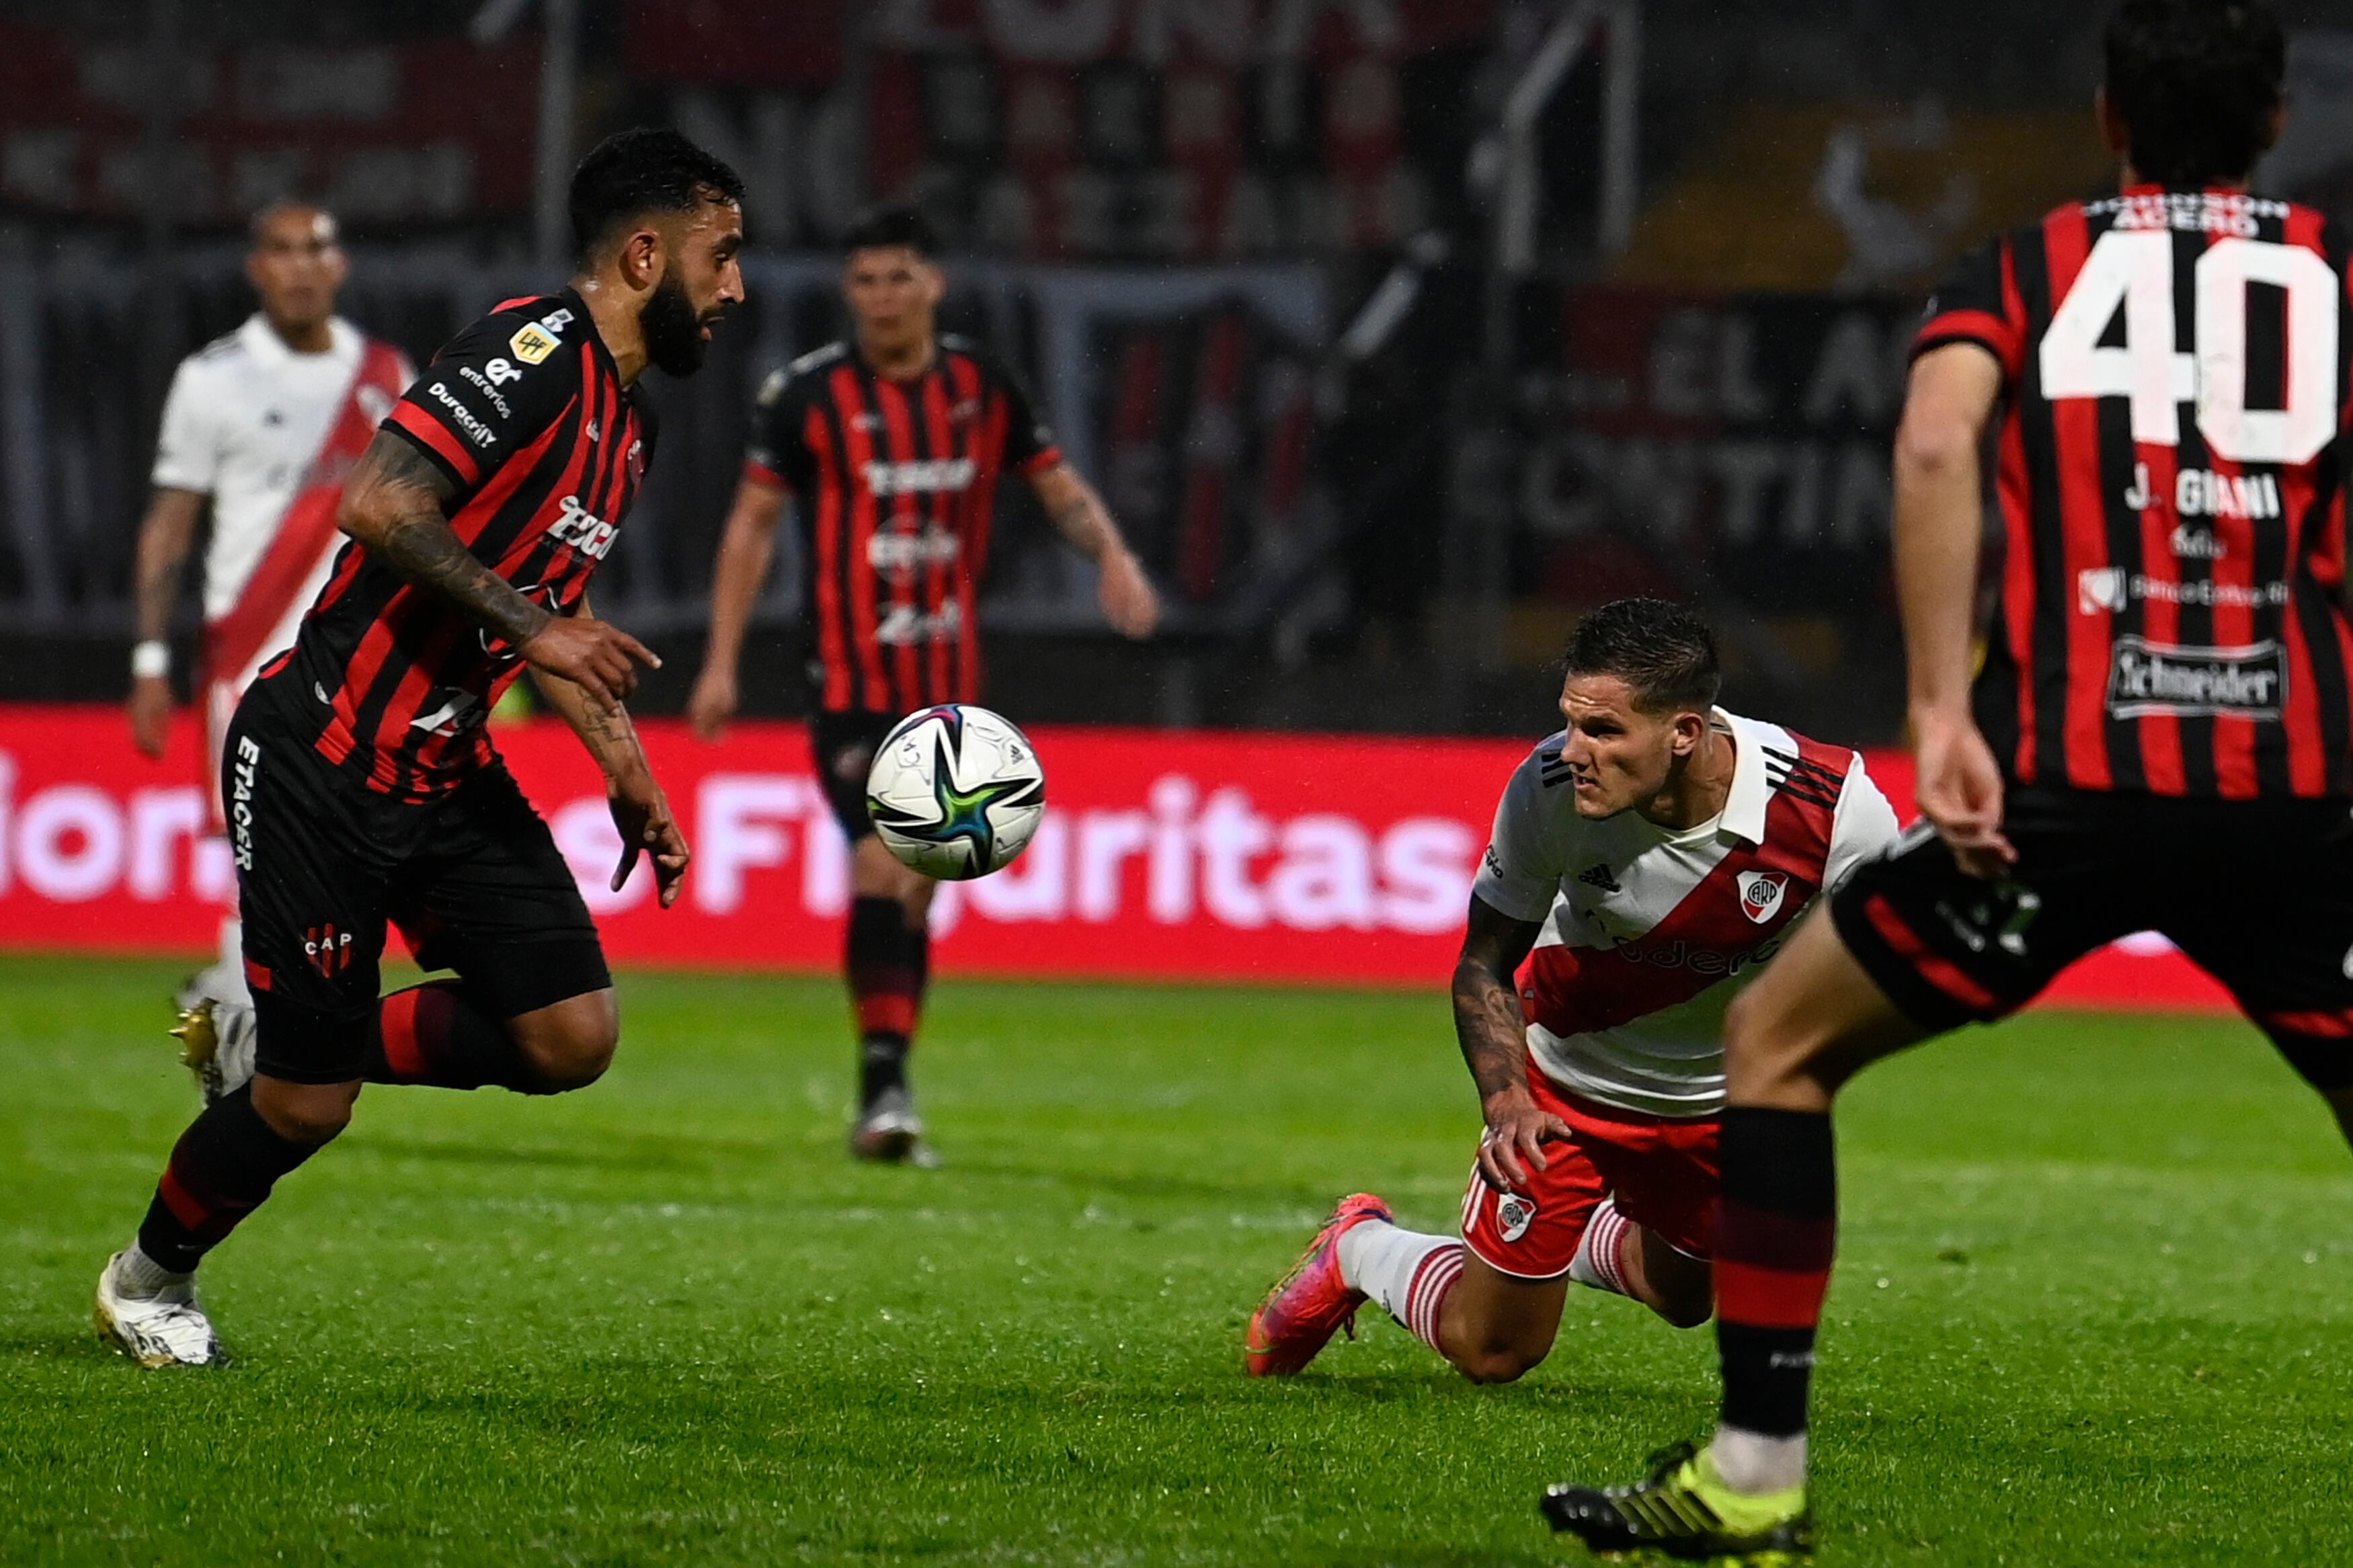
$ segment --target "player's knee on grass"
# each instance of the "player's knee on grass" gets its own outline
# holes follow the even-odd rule
[[[332,1141],[350,1122],[353,1104],[362,1086],[358,1081],[329,1084],[298,1083],[257,1073],[252,1082],[251,1101],[256,1111],[276,1135],[296,1144],[314,1148]]]
[[[575,996],[511,1019],[507,1026],[517,1047],[534,1072],[542,1092],[559,1093],[584,1087],[599,1079],[609,1066],[618,1041],[618,1012],[614,992],[610,988]]]
[[[1515,1332],[1499,1325],[1492,1330],[1472,1332],[1463,1343],[1451,1352],[1448,1359],[1471,1382],[1483,1384],[1514,1382],[1545,1361],[1552,1346],[1553,1335],[1523,1330]]]
[[[1472,1383],[1496,1384],[1514,1382],[1545,1361],[1557,1334],[1560,1307],[1567,1289],[1567,1281],[1525,1281],[1504,1276],[1473,1256],[1442,1308],[1440,1337],[1448,1361]]]

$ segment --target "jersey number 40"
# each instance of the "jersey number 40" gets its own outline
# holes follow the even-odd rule
[[[2198,428],[2213,457],[2237,463],[2298,465],[2313,460],[2337,434],[2340,408],[2338,349],[2343,284],[2321,255],[2304,247],[2236,237],[2224,237],[2201,253],[2194,272],[2194,312],[2184,321],[2177,311],[2174,235],[2156,230],[2106,233],[2100,238],[2052,321],[2039,350],[2042,393],[2050,399],[2129,397],[2133,437],[2138,443],[2170,447],[2180,444],[2180,405],[2195,405]],[[2257,284],[2279,290],[2285,299],[2283,407],[2248,407],[2250,292]],[[2126,321],[2123,345],[2104,342],[2120,309]]]

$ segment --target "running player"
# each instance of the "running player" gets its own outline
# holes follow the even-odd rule
[[[1570,1281],[1631,1297],[1679,1327],[1709,1318],[1717,1119],[1725,1089],[1717,1035],[1727,1003],[1773,953],[1809,901],[1894,838],[1894,816],[1856,755],[1715,708],[1719,678],[1715,638],[1696,615],[1671,604],[1636,598],[1605,605],[1580,623],[1567,650],[1560,708],[1567,727],[1539,744],[1511,778],[1475,884],[1452,991],[1457,1030],[1486,1121],[1455,1237],[1405,1231],[1370,1194],[1348,1197],[1250,1321],[1245,1360],[1255,1376],[1300,1371],[1368,1297],[1475,1382],[1511,1381],[1544,1360],[1554,1342]]]
[[[215,1363],[222,1353],[193,1289],[196,1264],[290,1173],[342,1131],[364,1082],[554,1093],[592,1083],[608,1065],[619,1031],[614,993],[596,932],[564,857],[490,744],[483,719],[524,665],[602,768],[622,849],[615,889],[649,853],[665,907],[675,900],[689,855],[622,705],[649,652],[589,613],[586,585],[641,483],[655,434],[633,385],[649,363],[679,375],[700,367],[714,320],[740,300],[741,184],[733,172],[671,131],[637,131],[607,139],[581,163],[569,195],[580,263],[570,287],[548,297],[508,301],[454,338],[385,419],[344,489],[338,521],[351,538],[290,649],[268,662],[229,726],[226,794],[245,922],[243,957],[258,1017],[258,1060],[248,1080],[227,1085],[177,1142],[135,1241],[111,1259],[97,1287],[100,1331],[144,1365]],[[457,974],[380,998],[378,963],[389,919],[400,921],[426,968]]]
[[[797,496],[814,623],[812,752],[829,803],[852,847],[853,896],[844,959],[860,1048],[860,1109],[849,1147],[859,1159],[928,1162],[905,1067],[928,975],[928,911],[936,884],[896,861],[873,833],[864,786],[876,745],[902,716],[932,704],[976,700],[981,675],[975,598],[986,561],[994,489],[1004,468],[1024,476],[1061,536],[1100,569],[1100,604],[1112,626],[1131,638],[1149,636],[1159,616],[1155,594],[1094,489],[1063,459],[1017,380],[977,344],[934,331],[944,283],[929,224],[912,210],[888,209],[864,218],[843,237],[842,291],[854,324],[853,339],[821,347],[773,375],[758,392],[747,462],[718,554],[708,651],[688,710],[696,734],[715,741],[737,706],[737,671],[746,623],[771,562],[775,531],[788,494]]]
[[[172,706],[168,632],[184,568],[209,500],[211,529],[202,564],[204,633],[195,689],[204,721],[204,774],[220,835],[218,777],[224,734],[238,699],[267,658],[290,645],[301,616],[322,586],[340,540],[333,519],[343,479],[414,372],[405,356],[334,315],[335,297],[349,269],[332,216],[313,205],[280,201],[254,216],[245,270],[261,306],[244,324],[182,362],[165,403],[152,479],[153,494],[138,535],[130,721],[136,747],[152,759],[164,755]],[[235,911],[223,919],[218,962],[192,980],[179,1005],[207,1014],[181,1026],[211,1027],[207,1000],[247,1001]]]
[[[2259,0],[2126,0],[2109,27],[2100,121],[2125,165],[2120,195],[2062,208],[1966,260],[1920,332],[1896,457],[1895,557],[1925,826],[1858,870],[1729,1015],[1715,1289],[1725,1402],[1713,1442],[1669,1451],[1648,1479],[1626,1489],[1555,1488],[1544,1510],[1594,1549],[1778,1561],[1812,1542],[1806,1489],[1808,1391],[1835,1236],[1831,1101],[1857,1069],[1928,1037],[2015,1012],[2077,956],[2152,924],[2224,984],[2287,1059],[2353,1128],[2353,633],[2343,610],[2348,268],[2343,238],[2314,211],[2247,195],[2246,178],[2282,124],[2284,52],[2280,25]],[[1980,443],[2000,413],[2000,505],[2007,536],[1998,624],[1971,697],[1969,624],[1980,537]]]

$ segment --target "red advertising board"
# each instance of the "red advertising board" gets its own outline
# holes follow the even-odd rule
[[[1049,773],[1050,816],[1021,861],[993,878],[945,888],[934,910],[941,965],[950,973],[1190,981],[1311,982],[1440,988],[1451,972],[1463,910],[1496,794],[1525,750],[1519,742],[1043,728],[1030,731]],[[643,871],[617,896],[605,889],[617,848],[596,774],[565,730],[545,720],[502,730],[499,744],[571,860],[616,961],[624,963],[828,973],[837,964],[849,889],[847,854],[812,773],[805,732],[798,725],[741,723],[719,747],[698,746],[675,721],[648,721],[646,743],[696,850],[685,897],[670,911],[657,908]],[[0,949],[191,953],[209,947],[230,875],[225,845],[206,838],[193,723],[183,722],[160,764],[134,754],[119,714],[100,708],[0,707]],[[2063,979],[2057,999],[2087,1005],[2210,1007],[2221,994],[2174,952],[2146,944],[2097,955]],[[1909,797],[1906,760],[1879,755],[1873,764],[1899,803]]]

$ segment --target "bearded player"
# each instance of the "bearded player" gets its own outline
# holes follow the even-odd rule
[[[525,666],[603,770],[621,850],[615,889],[649,854],[665,908],[677,897],[689,854],[622,704],[649,652],[589,612],[586,585],[642,482],[655,434],[635,384],[649,364],[681,376],[700,368],[715,319],[742,300],[740,184],[733,171],[671,131],[636,131],[607,139],[579,165],[569,197],[580,262],[570,286],[547,297],[506,301],[449,342],[380,426],[345,488],[337,520],[351,538],[290,649],[267,663],[228,729],[227,795],[258,1041],[250,1079],[227,1084],[177,1142],[135,1241],[110,1260],[97,1288],[100,1332],[143,1365],[216,1363],[222,1352],[194,1292],[196,1265],[290,1173],[343,1130],[367,1082],[562,1093],[601,1077],[619,1037],[615,994],[596,932],[565,859],[491,745],[484,719]],[[424,967],[456,975],[379,997],[379,960],[390,921],[401,924]]]
[[[996,480],[1008,468],[1025,478],[1062,538],[1100,570],[1100,604],[1112,626],[1131,638],[1149,636],[1159,616],[1155,594],[1094,489],[1063,459],[1015,377],[977,344],[935,331],[935,313],[945,286],[930,226],[913,210],[889,209],[866,217],[844,235],[841,287],[855,331],[779,371],[758,392],[747,462],[718,554],[708,649],[688,710],[697,735],[714,741],[738,705],[737,671],[744,631],[772,558],[774,533],[788,496],[797,499],[814,628],[812,748],[828,801],[852,846],[852,894],[844,959],[860,1048],[859,1110],[849,1144],[858,1159],[929,1162],[905,1068],[929,973],[928,910],[937,884],[894,859],[877,836],[867,813],[865,782],[877,745],[902,716],[935,703],[976,701],[981,677],[976,597],[986,562]]]
[[[281,201],[254,216],[245,269],[260,307],[244,324],[182,362],[165,403],[152,479],[153,494],[138,535],[130,721],[135,746],[151,759],[164,755],[173,703],[167,635],[185,566],[209,504],[211,528],[202,566],[203,635],[195,689],[204,721],[204,774],[220,835],[218,771],[226,731],[238,700],[267,658],[291,645],[300,618],[323,584],[341,539],[334,516],[343,480],[414,372],[405,357],[334,314],[336,295],[349,270],[332,216],[311,205]],[[235,912],[223,917],[218,962],[199,973],[180,997],[192,1064],[203,1079],[213,1056],[211,1001],[248,1001]]]
[[[1727,1004],[1778,949],[1809,902],[1894,838],[1894,816],[1857,755],[1716,708],[1720,678],[1713,634],[1691,611],[1639,598],[1607,605],[1581,622],[1567,651],[1561,731],[1538,745],[1507,784],[1473,892],[1452,991],[1457,1033],[1486,1121],[1456,1236],[1407,1231],[1372,1194],[1348,1197],[1250,1321],[1246,1365],[1255,1376],[1300,1371],[1369,1298],[1474,1382],[1515,1380],[1549,1353],[1572,1282],[1632,1298],[1678,1327],[1708,1319],[1716,1187],[1715,1151],[1725,1079],[1716,1037]]]
[[[2124,166],[2119,195],[2066,206],[1966,259],[1919,333],[1896,453],[1895,568],[1905,634],[1923,827],[1867,864],[1808,922],[1728,1018],[1716,1291],[1724,1402],[1712,1442],[1668,1450],[1647,1479],[1622,1489],[1555,1488],[1544,1511],[1597,1551],[1778,1562],[1813,1542],[1807,1496],[1809,1386],[1835,1235],[1833,1097],[1865,1065],[1932,1036],[2016,1012],[2084,952],[2153,924],[2228,988],[2251,1018],[2353,1129],[2353,632],[2343,609],[2348,320],[2346,242],[2316,211],[2248,195],[2247,177],[2282,125],[2285,46],[2277,19],[2253,0],[2127,0],[2109,26],[2099,121]],[[2005,556],[1997,625],[1971,689],[1971,616],[1981,531],[1979,452],[1997,424]]]

